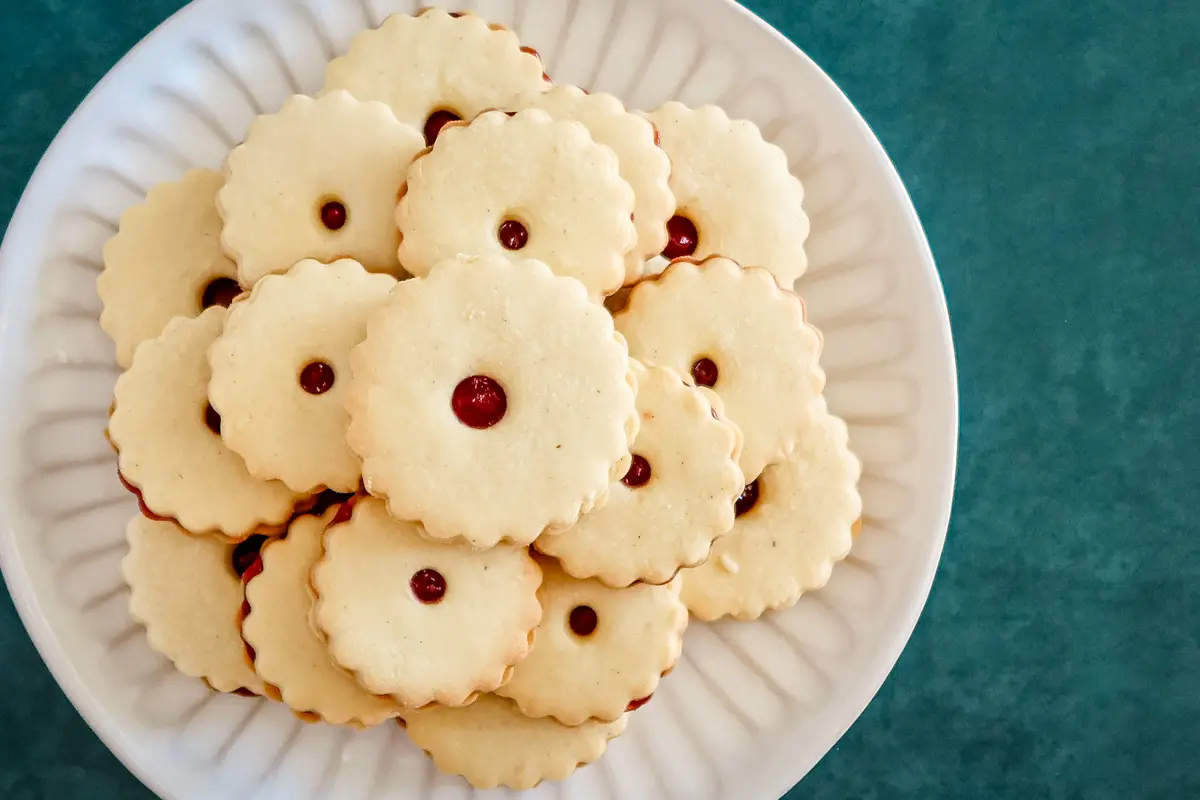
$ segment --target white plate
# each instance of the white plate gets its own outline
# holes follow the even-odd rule
[[[721,104],[733,115],[752,119],[785,150],[807,190],[811,268],[798,286],[825,337],[830,406],[851,423],[852,444],[864,461],[865,529],[826,589],[805,598],[793,609],[753,623],[693,625],[687,635],[684,659],[598,765],[582,769],[564,785],[542,785],[532,796],[574,798],[776,798],[802,777],[859,715],[896,660],[925,601],[947,529],[957,442],[956,384],[947,312],[930,252],[906,193],[877,141],[840,91],[810,60],[762,22],[727,0],[482,0],[469,5],[541,51],[555,79],[618,94],[634,107],[651,108],[668,98]],[[197,165],[216,167],[258,112],[276,109],[289,93],[318,89],[326,60],[345,49],[352,34],[393,11],[413,11],[417,0],[197,0],[142,42],[111,71],[65,126],[33,175],[0,251],[0,549],[6,581],[26,626],[61,686],[99,736],[149,786],[167,798],[455,798],[475,795],[458,779],[440,776],[394,724],[363,733],[325,726],[302,726],[280,704],[212,694],[151,652],[126,613],[127,592],[118,575],[125,522],[136,506],[116,481],[114,458],[102,434],[116,370],[111,346],[97,326],[99,303],[94,287],[102,245],[125,207],[140,200],[148,187]]]

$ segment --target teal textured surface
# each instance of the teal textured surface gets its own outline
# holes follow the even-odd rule
[[[959,361],[962,425],[959,482],[949,539],[928,607],[895,671],[858,722],[788,798],[1200,798],[1200,534],[1193,511],[1200,501],[1200,147],[1195,130],[1200,100],[1200,4],[1098,0],[1085,4],[951,0],[752,0],[746,4],[795,41],[843,87],[893,157],[925,225],[946,286]],[[182,4],[178,0],[40,1],[0,9],[0,114],[0,211],[9,219],[25,183],[54,134],[89,89],[134,43]],[[150,798],[83,723],[57,688],[5,598],[0,604],[0,794],[5,800]]]

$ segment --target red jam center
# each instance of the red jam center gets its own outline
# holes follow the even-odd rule
[[[670,219],[667,224],[668,242],[662,253],[663,257],[671,260],[693,254],[697,250],[698,240],[698,230],[692,221],[685,217],[677,214]]]
[[[425,568],[415,573],[410,580],[410,588],[416,598],[424,604],[436,604],[442,600],[446,591],[446,581],[439,571],[429,568]]]
[[[448,110],[438,110],[429,116],[424,127],[424,133],[425,141],[427,146],[433,146],[442,129],[449,123],[461,120],[460,116]]]
[[[522,223],[513,219],[507,219],[498,227],[498,239],[504,248],[511,251],[519,250],[526,246],[528,239],[528,231]]]
[[[330,230],[339,230],[347,223],[347,212],[345,206],[339,201],[334,200],[325,203],[320,210],[320,218],[325,227]]]
[[[216,306],[228,307],[241,292],[241,288],[237,281],[228,277],[219,277],[209,282],[204,289],[201,298],[201,310]]]
[[[645,485],[649,480],[651,476],[651,467],[649,462],[643,456],[635,454],[632,458],[631,464],[626,474],[622,479],[622,483],[631,488],[636,488]]]
[[[333,368],[327,363],[322,361],[314,361],[307,364],[302,370],[299,377],[300,387],[309,394],[318,395],[325,393],[333,386],[335,377]]]
[[[569,627],[577,636],[584,637],[590,636],[596,629],[598,622],[597,612],[589,606],[581,605],[572,609],[568,618]]]
[[[704,357],[694,361],[691,369],[691,373],[694,381],[698,386],[709,387],[714,386],[717,381],[719,375],[719,371],[716,364],[710,358]]]
[[[739,517],[752,510],[758,502],[759,496],[759,485],[757,479],[746,486],[735,502],[735,516]]]
[[[462,423],[474,429],[486,429],[498,423],[504,416],[507,406],[506,394],[498,382],[488,376],[475,375],[464,379],[456,387],[452,396],[452,407],[455,414]]]
[[[205,422],[208,428],[215,434],[219,436],[221,431],[221,419],[219,415],[210,404],[206,404],[205,411]]]
[[[232,552],[232,567],[239,578],[245,578],[246,574],[258,559],[261,548],[267,537],[260,534],[254,534],[236,545]]]

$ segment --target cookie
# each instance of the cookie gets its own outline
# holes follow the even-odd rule
[[[394,221],[395,200],[414,155],[424,146],[420,133],[397,120],[384,104],[357,100],[346,92],[334,91],[317,98],[293,95],[276,114],[260,116],[251,126],[244,142],[231,152],[226,163],[226,181],[216,200],[224,223],[221,244],[237,263],[240,283],[247,288],[268,273],[284,272],[300,259],[311,258],[326,262],[348,257],[357,260],[371,271],[401,275],[395,252],[399,241]]]
[[[607,748],[608,742],[624,730],[628,715],[609,723],[589,721],[574,727],[565,726],[551,718],[531,719],[523,715],[511,701],[492,695],[482,695],[471,705],[460,708],[432,707],[404,714],[408,733],[414,743],[428,753],[442,772],[462,776],[474,787],[484,789],[505,786],[517,790],[533,788],[543,780],[564,780],[579,767],[600,759]]]
[[[699,259],[714,255],[726,256],[746,266],[764,267],[788,290],[805,271],[808,264],[804,247],[810,224],[803,208],[804,191],[798,179],[790,174],[787,157],[779,147],[765,141],[757,127],[747,120],[730,120],[723,110],[713,105],[692,109],[672,100],[648,115],[659,132],[661,146],[672,160],[670,184],[679,209],[668,223],[669,241],[662,255],[668,259],[689,256]]]
[[[353,493],[358,487],[361,473],[358,460],[344,442],[349,419],[341,403],[349,382],[349,351],[365,337],[367,316],[386,303],[396,280],[388,275],[368,273],[359,263],[345,258],[328,265],[312,260],[301,261],[285,274],[264,276],[247,297],[231,306],[223,331],[207,352],[212,374],[207,396],[222,420],[221,433],[224,442],[242,457],[251,475],[264,480],[278,479],[297,492],[312,493],[324,488]]]
[[[543,610],[542,622],[534,632],[533,645],[528,657],[514,668],[511,680],[495,692],[514,700],[525,715],[534,718],[550,716],[567,725],[579,725],[588,720],[615,721],[654,692],[662,675],[672,669],[682,651],[682,636],[688,620],[687,609],[681,601],[679,579],[665,585],[638,584],[617,590],[593,580],[574,579],[548,561],[542,562],[543,582],[538,594]]]
[[[737,462],[742,437],[733,424],[716,416],[704,390],[686,385],[676,372],[662,367],[647,368],[635,363],[634,371],[638,387],[636,402],[641,421],[638,435],[632,444],[633,460],[627,473],[610,487],[607,502],[566,530],[543,534],[534,544],[539,551],[559,559],[566,571],[576,578],[596,577],[608,586],[623,587],[637,581],[660,584],[669,581],[681,567],[696,565],[706,560],[712,541],[734,525],[733,504],[745,484]]]
[[[366,497],[342,505],[343,511],[326,531],[323,554],[311,571],[311,585],[316,598],[312,618],[316,630],[326,639],[333,663],[353,673],[362,687],[374,695],[392,695],[400,704],[414,708],[433,702],[454,706],[469,703],[477,693],[492,691],[509,678],[512,666],[528,655],[530,635],[542,616],[536,593],[542,573],[526,549],[502,545],[483,552],[426,538],[417,524],[392,519],[381,500]]]
[[[810,413],[810,408],[822,391],[826,377],[817,363],[822,341],[818,332],[805,322],[803,304],[796,295],[780,288],[766,270],[755,268],[743,269],[727,258],[711,258],[700,264],[684,260],[672,263],[659,278],[636,285],[625,308],[614,315],[617,328],[626,338],[632,355],[643,362],[669,367],[691,377],[697,385],[710,387],[721,399],[729,419],[741,429],[744,442],[739,464],[747,481],[757,477],[766,465],[790,454]]]
[[[579,279],[597,302],[623,286],[627,257],[637,246],[637,231],[633,222],[634,192],[621,175],[614,151],[593,141],[586,128],[578,122],[556,120],[541,110],[528,110],[509,116],[499,110],[482,114],[470,123],[445,127],[432,149],[412,163],[406,189],[397,206],[396,219],[401,235],[399,259],[408,271],[421,277],[442,260],[460,255],[486,255],[514,260],[535,259],[550,265],[556,274]]]
[[[247,663],[236,620],[243,600],[242,584],[234,566],[234,546],[215,537],[191,535],[170,522],[155,521],[138,514],[126,527],[129,550],[121,565],[124,578],[130,588],[129,610],[133,619],[145,627],[151,648],[169,658],[181,673],[204,680],[215,690],[225,692],[244,690],[263,695],[264,683]]]
[[[328,63],[325,79],[325,90],[347,90],[358,99],[386,102],[399,120],[424,133],[427,144],[432,144],[443,126],[452,120],[471,119],[484,110],[505,106],[521,92],[543,90],[550,85],[537,52],[521,47],[515,33],[492,25],[473,14],[452,14],[432,7],[415,16],[396,14],[388,17],[378,29],[362,31],[353,39],[347,54]]]
[[[822,399],[810,410],[794,452],[785,460],[769,466],[738,500],[734,529],[715,543],[707,563],[682,572],[682,596],[693,616],[705,621],[728,615],[741,619],[755,619],[767,610],[790,607],[806,592],[820,588],[827,583],[834,564],[849,554],[853,528],[863,509],[857,485],[862,466],[849,449],[846,425],[828,412]]]
[[[246,582],[246,614],[242,622],[242,637],[253,650],[255,671],[278,691],[284,703],[296,711],[311,713],[331,724],[375,725],[398,715],[401,708],[392,698],[376,696],[365,691],[346,673],[331,664],[325,644],[311,629],[310,620],[313,603],[308,588],[309,572],[322,553],[322,539],[326,526],[336,514],[336,509],[330,509],[323,516],[303,515],[291,523],[286,538],[271,541],[262,549],[260,571]]]
[[[634,402],[636,388],[627,349],[604,308],[589,301],[580,282],[556,276],[541,262],[490,257],[450,260],[436,266],[427,276],[398,283],[389,304],[369,318],[366,340],[350,352],[352,378],[345,400],[350,416],[348,444],[362,460],[365,489],[386,500],[394,517],[422,522],[427,535],[439,539],[461,538],[478,549],[505,541],[527,546],[546,529],[567,526],[605,499],[610,482],[625,474],[629,464],[629,444],[639,427]]]
[[[145,341],[137,350],[130,368],[116,382],[108,435],[118,454],[118,469],[123,482],[138,495],[145,510],[155,517],[172,519],[192,533],[216,533],[235,541],[285,523],[305,497],[277,481],[263,481],[250,474],[242,460],[220,439],[221,420],[206,400],[210,373],[206,352],[220,333],[227,311],[214,305],[195,318],[173,318],[157,338]]]
[[[149,191],[143,203],[129,208],[122,216],[118,232],[103,246],[104,268],[96,283],[103,306],[99,324],[115,343],[117,364],[128,369],[138,343],[157,336],[173,316],[194,317],[213,304],[226,306],[241,292],[234,263],[225,255],[220,246],[221,220],[216,210],[215,197],[224,180],[219,172],[194,168],[177,181],[158,184]]]
[[[660,253],[668,242],[666,223],[673,216],[676,203],[668,183],[671,165],[666,153],[659,147],[657,132],[645,116],[627,111],[619,99],[609,94],[587,92],[577,87],[564,85],[542,92],[530,92],[522,95],[511,105],[513,109],[536,108],[556,119],[577,121],[585,125],[595,142],[611,148],[618,158],[620,176],[630,184],[635,196],[634,221],[637,233],[637,245],[627,257],[625,283],[632,284],[642,277],[646,261]]]

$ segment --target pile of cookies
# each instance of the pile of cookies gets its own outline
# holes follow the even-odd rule
[[[217,691],[268,695],[309,720],[364,727],[398,719],[440,768],[480,786],[529,787],[599,758],[680,657],[687,619],[754,618],[823,585],[848,550],[861,507],[846,426],[825,409],[819,337],[790,287],[805,269],[803,192],[781,153],[748,122],[671,102],[647,115],[626,110],[616,98],[549,82],[537,53],[475,15],[429,10],[362,33],[328,68],[325,88],[258,119],[219,173],[200,169],[150,191],[144,203],[128,210],[104,254],[102,322],[121,366],[108,430],[123,483],[139,498],[124,569],[133,617],[146,626],[151,646]]]

